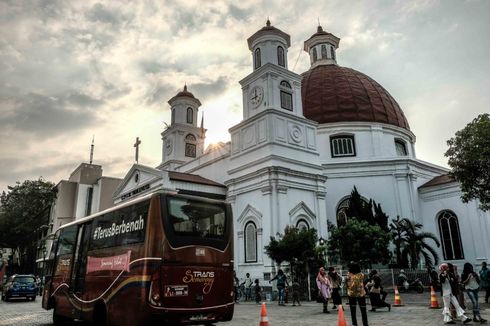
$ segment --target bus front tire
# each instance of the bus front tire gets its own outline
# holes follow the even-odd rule
[[[96,326],[104,326],[108,325],[107,320],[107,314],[105,306],[102,304],[96,304],[94,311],[94,312],[93,324]]]
[[[71,321],[71,319],[67,317],[60,315],[57,313],[56,304],[53,309],[53,325],[57,326],[60,325],[65,325]]]

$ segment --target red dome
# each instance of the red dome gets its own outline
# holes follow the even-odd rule
[[[325,123],[355,121],[374,122],[390,124],[409,130],[409,124],[397,102],[383,87],[367,75],[352,69],[333,65],[320,65],[302,74],[302,99],[304,116],[319,123]]]

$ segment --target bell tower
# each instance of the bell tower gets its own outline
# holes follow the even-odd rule
[[[268,19],[266,25],[247,39],[248,47],[252,54],[253,70],[247,77],[240,81],[242,87],[243,99],[243,120],[247,119],[267,109],[272,108],[298,116],[302,116],[301,89],[301,77],[288,69],[287,51],[290,46],[290,36],[272,25]]]
[[[171,107],[171,124],[161,133],[163,142],[162,149],[162,162],[157,169],[168,170],[175,170],[175,168],[184,163],[190,161],[203,154],[204,149],[205,131],[202,125],[199,128],[197,124],[198,110],[202,103],[192,93],[187,90],[186,84],[183,90],[169,100],[168,102]]]

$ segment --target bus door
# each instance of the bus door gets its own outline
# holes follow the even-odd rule
[[[84,294],[85,276],[86,272],[88,247],[91,228],[91,222],[79,225],[76,241],[76,249],[74,255],[73,267],[70,280],[70,293],[69,291],[70,298],[74,304],[75,312],[72,318],[80,318],[80,315],[84,307],[82,301]]]

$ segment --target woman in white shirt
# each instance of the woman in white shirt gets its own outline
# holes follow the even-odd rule
[[[443,311],[444,321],[447,324],[454,324],[450,311],[450,304],[452,303],[455,308],[457,315],[464,324],[471,322],[471,319],[464,315],[464,310],[460,306],[457,299],[453,294],[452,288],[459,286],[456,278],[453,272],[449,268],[448,263],[442,263],[439,267],[440,272],[439,279],[442,289],[444,307]]]
[[[465,263],[462,276],[462,282],[469,297],[472,303],[473,309],[473,317],[474,315],[473,321],[476,322],[485,323],[486,321],[485,319],[481,318],[478,299],[478,293],[480,285],[479,284],[480,282],[478,274],[474,272],[473,267],[470,263]]]

